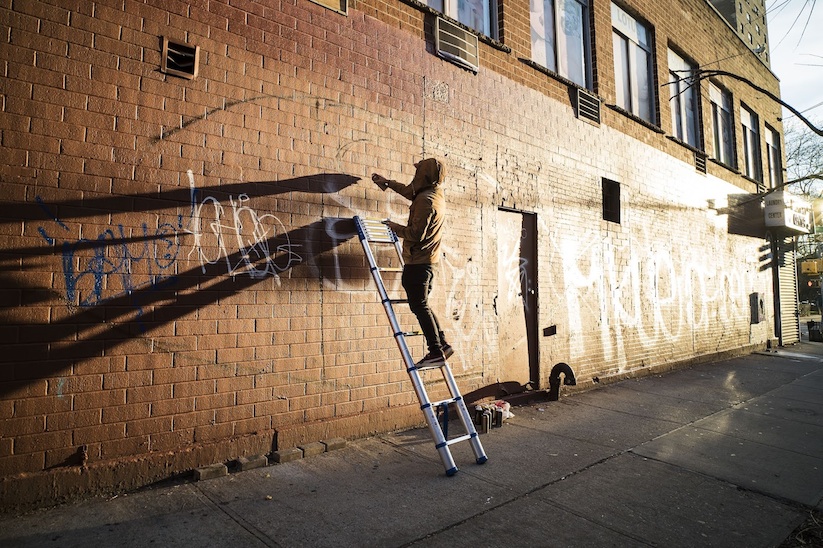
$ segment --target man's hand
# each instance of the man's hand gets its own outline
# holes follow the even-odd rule
[[[382,222],[387,225],[392,231],[396,232],[400,229],[405,228],[404,225],[399,224],[387,219]]]
[[[372,179],[381,189],[385,191],[388,187],[388,182],[389,180],[382,176],[376,173],[372,174]]]

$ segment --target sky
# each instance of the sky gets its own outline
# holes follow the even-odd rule
[[[771,69],[780,80],[781,98],[808,118],[823,120],[823,0],[818,5],[817,0],[767,0],[766,4],[771,64]]]

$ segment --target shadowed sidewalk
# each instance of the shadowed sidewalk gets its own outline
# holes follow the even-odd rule
[[[416,430],[350,442],[345,448],[297,461],[233,474],[208,481],[168,483],[108,499],[92,499],[18,516],[0,516],[0,545],[13,547],[70,546],[565,546],[778,547],[814,508],[823,511],[823,344],[803,342],[792,347],[622,382],[548,402],[513,408],[515,417],[480,438],[490,461],[478,466],[467,442],[452,447],[460,472],[448,479],[427,430]]]

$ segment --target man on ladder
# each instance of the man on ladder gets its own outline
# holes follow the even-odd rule
[[[420,367],[441,366],[453,353],[453,349],[446,341],[444,333],[428,303],[428,296],[431,291],[436,267],[440,257],[439,253],[445,217],[445,199],[442,187],[445,171],[442,163],[433,158],[428,158],[414,164],[416,171],[411,183],[407,185],[386,178],[376,173],[371,178],[384,192],[388,187],[410,200],[408,224],[404,226],[389,220],[385,222],[403,242],[402,253],[404,264],[402,276],[402,285],[406,292],[410,309],[416,316],[427,343],[429,353],[415,365]]]

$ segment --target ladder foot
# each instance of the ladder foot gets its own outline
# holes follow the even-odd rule
[[[455,475],[458,471],[458,469],[456,466],[446,470],[446,475],[450,477]]]
[[[476,459],[476,463],[480,465],[486,463],[488,459],[488,457],[484,455],[485,456],[480,457]]]

